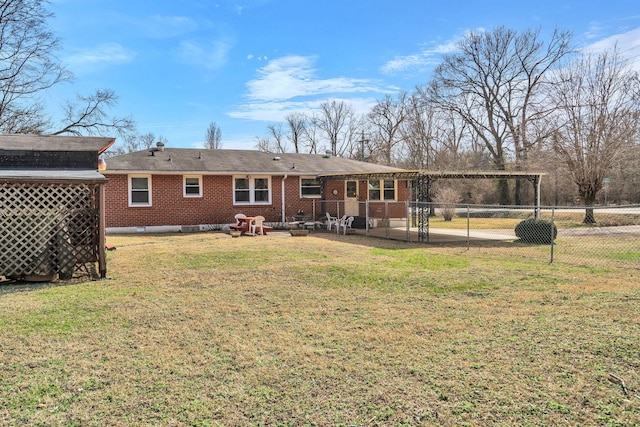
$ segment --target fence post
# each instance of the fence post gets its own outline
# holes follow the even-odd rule
[[[385,203],[385,216],[387,225],[386,228],[386,238],[389,238],[390,236],[390,227],[389,208],[389,202],[387,201],[383,203]]]
[[[551,225],[550,230],[551,228],[550,251],[550,262],[548,263],[552,264],[554,260],[554,239],[555,219],[555,207],[552,208],[551,217]]]
[[[468,205],[466,206],[467,216],[467,249],[469,252],[470,248],[470,209]]]
[[[368,198],[365,202],[365,228],[366,230],[365,235],[368,236],[370,235],[369,218],[369,201]]]
[[[405,210],[406,216],[405,214],[406,219],[405,223],[406,231],[406,241],[410,243],[410,217],[409,212],[410,207],[409,200],[405,200]]]

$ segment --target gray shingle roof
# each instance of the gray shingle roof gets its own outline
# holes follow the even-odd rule
[[[140,151],[111,157],[106,160],[107,168],[103,173],[141,172],[168,173],[198,173],[227,175],[240,173],[274,175],[323,175],[332,174],[386,172],[402,171],[401,169],[332,156],[327,156],[312,154],[290,153],[274,154],[251,150],[213,149],[192,149],[166,148],[162,151]]]

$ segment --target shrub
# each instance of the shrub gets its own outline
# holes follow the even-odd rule
[[[515,235],[523,242],[537,244],[550,244],[557,236],[557,227],[551,222],[546,220],[526,219],[517,224],[515,228]],[[553,238],[551,237],[553,232]]]
[[[452,188],[444,188],[439,190],[434,198],[434,201],[440,204],[441,213],[442,213],[444,221],[451,221],[455,214],[456,207],[455,204],[462,200],[458,191]]]

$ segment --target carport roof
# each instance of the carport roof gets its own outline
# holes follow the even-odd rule
[[[0,171],[0,182],[8,182],[13,183],[30,182],[63,183],[83,183],[90,184],[107,182],[107,179],[101,174],[94,170],[76,170],[42,169],[32,169],[16,170],[6,169]]]
[[[417,180],[423,178],[433,181],[440,179],[489,179],[512,178],[539,179],[547,173],[539,172],[507,171],[438,171],[416,170],[400,170],[391,172],[364,172],[341,174],[330,174],[320,175],[320,177],[329,180],[367,179],[371,178],[376,179],[390,179]]]
[[[115,143],[115,138],[109,137],[69,136],[47,135],[21,134],[12,134],[8,135],[0,135],[0,150],[8,150],[17,151],[21,150],[36,151],[65,151],[69,152],[73,151],[92,152],[102,153]]]

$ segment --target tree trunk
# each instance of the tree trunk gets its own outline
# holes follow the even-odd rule
[[[588,224],[596,224],[593,206],[596,199],[597,191],[594,186],[587,182],[579,186],[579,196],[582,200],[586,208],[583,223]]]
[[[593,207],[587,207],[585,211],[585,216],[583,222],[583,223],[588,224],[595,224],[594,210]]]
[[[522,205],[522,180],[520,179],[515,179],[514,201],[515,206],[516,205]]]
[[[510,204],[510,200],[508,180],[505,178],[500,178],[498,181],[498,194],[499,204],[504,205],[508,205]]]

